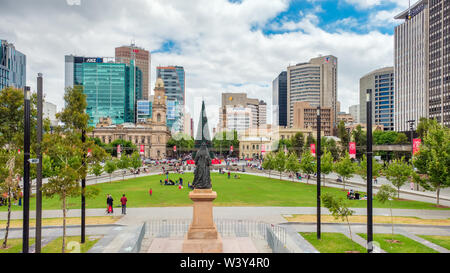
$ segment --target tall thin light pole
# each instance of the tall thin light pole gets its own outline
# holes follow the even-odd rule
[[[367,235],[367,243],[368,247],[367,250],[370,254],[373,250],[373,214],[372,201],[373,203],[372,196],[372,105],[371,96],[372,90],[367,88],[366,116],[367,120],[367,176]]]
[[[30,155],[30,87],[26,86],[24,88],[24,168],[23,183],[24,193],[23,214],[23,218],[22,253],[29,253],[29,210],[30,188],[29,180],[30,174],[30,161],[29,163]]]
[[[40,253],[41,249],[42,217],[42,194],[41,190],[42,184],[42,151],[40,146],[42,141],[42,132],[43,102],[43,81],[42,74],[38,72],[37,83],[37,156],[38,160],[36,174],[37,174],[36,183],[36,218],[35,241],[35,253]]]
[[[85,243],[85,229],[86,209],[85,197],[86,179],[85,172],[81,181],[82,192],[81,193],[81,244]],[[83,128],[81,138],[83,144],[83,146],[86,140],[86,133],[84,129]],[[86,168],[85,163],[86,159],[86,155],[87,154],[83,153],[82,164],[84,168]],[[84,151],[84,146],[83,149]]]
[[[320,117],[321,111],[320,107],[321,106],[317,107],[317,149],[316,153],[317,161],[317,211],[317,239],[321,239],[321,199],[320,201],[321,195],[321,115]]]

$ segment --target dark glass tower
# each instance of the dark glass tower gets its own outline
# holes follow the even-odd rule
[[[287,126],[287,72],[283,71],[273,82],[273,101],[272,106],[273,122],[274,126]]]

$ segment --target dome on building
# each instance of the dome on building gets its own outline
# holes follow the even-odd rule
[[[155,87],[158,88],[164,88],[164,83],[161,77],[158,77],[156,81]]]

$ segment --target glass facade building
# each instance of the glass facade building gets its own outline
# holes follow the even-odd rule
[[[273,82],[273,86],[272,103],[273,122],[274,126],[287,126],[287,72],[283,71]]]
[[[184,114],[185,96],[185,72],[183,67],[179,66],[168,66],[164,67],[160,66],[161,67],[157,67],[157,77],[161,77],[164,83],[165,92],[167,99],[167,105],[168,109],[167,114],[167,125],[169,129],[173,132],[182,132],[184,125],[183,118]],[[169,110],[169,108],[175,110],[176,112]],[[175,125],[175,128],[172,127]]]
[[[152,102],[147,100],[138,100],[137,103],[137,122],[144,122],[148,119],[151,119],[152,117]]]
[[[394,86],[395,82],[394,75],[394,67],[386,67],[374,71],[366,75],[360,79],[360,109],[359,118],[361,123],[367,123],[366,116],[366,95],[367,89],[372,89],[372,123],[378,125],[383,125],[385,131],[390,131],[394,130],[395,102],[395,95]]]
[[[142,73],[132,62],[128,65],[123,63],[114,63],[110,58],[90,58],[70,56],[66,56],[66,87],[71,87],[74,85],[82,85],[84,92],[87,96],[87,112],[90,117],[89,126],[95,126],[101,117],[111,117],[113,124],[121,124],[125,122],[130,122],[135,123],[137,119],[136,102],[142,98]]]
[[[13,44],[9,43],[5,40],[0,40],[0,91],[6,87],[11,86],[17,88],[23,88],[26,84],[26,56],[15,48]]]

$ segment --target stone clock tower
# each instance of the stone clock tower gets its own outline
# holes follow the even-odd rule
[[[166,104],[166,98],[165,94],[164,83],[162,79],[159,76],[156,82],[154,92],[154,97],[152,107],[152,130],[153,132],[151,142],[151,157],[155,159],[161,159],[166,157],[166,144],[169,139],[169,133],[167,129],[166,122],[166,113],[167,109]]]

